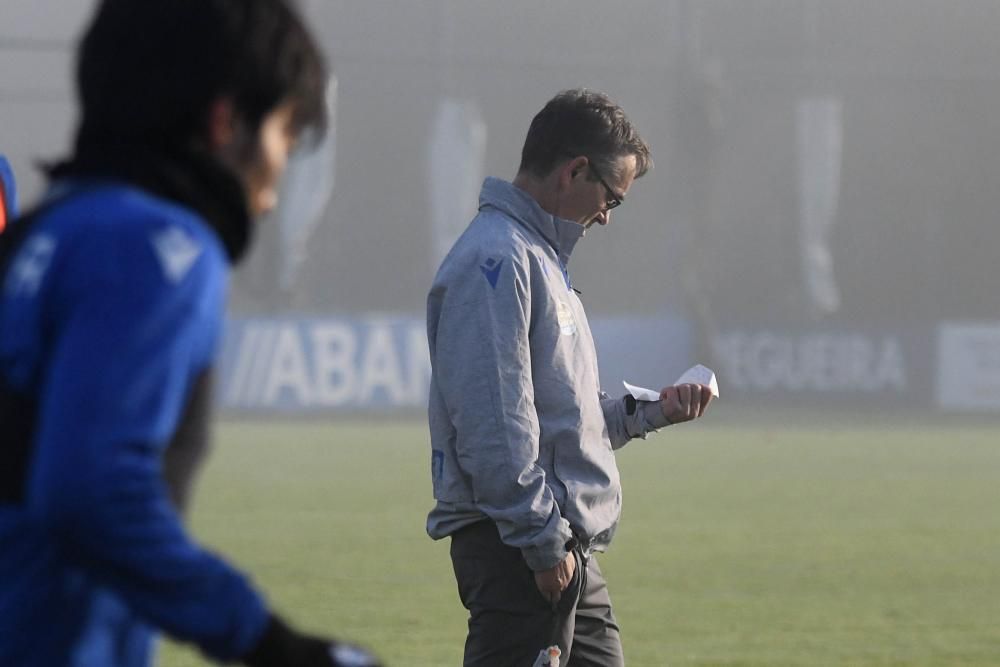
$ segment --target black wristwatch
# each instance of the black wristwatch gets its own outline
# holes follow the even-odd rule
[[[565,550],[570,553],[576,550],[579,546],[579,542],[577,538],[573,535],[565,544]]]

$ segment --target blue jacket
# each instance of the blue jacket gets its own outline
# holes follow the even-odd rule
[[[204,413],[205,389],[219,342],[228,271],[227,248],[199,211],[123,181],[95,179],[56,188],[8,259],[0,290],[0,477],[0,665],[136,667],[150,663],[154,628],[195,644],[214,659],[229,660],[248,652],[268,623],[265,603],[242,574],[192,541],[185,531],[162,469],[166,449],[187,427],[191,414]]]

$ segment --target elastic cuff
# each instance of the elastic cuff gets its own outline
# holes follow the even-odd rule
[[[565,559],[568,552],[567,545],[574,541],[574,536],[566,523],[564,531],[560,530],[553,541],[547,541],[545,545],[525,547],[521,549],[525,561],[530,569],[537,572],[550,569]]]
[[[656,430],[673,424],[663,414],[662,408],[659,402],[649,401],[638,401],[638,408],[642,413],[643,418],[647,426],[647,430]]]

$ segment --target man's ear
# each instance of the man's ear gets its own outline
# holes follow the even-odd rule
[[[564,188],[568,187],[572,180],[585,171],[589,163],[587,156],[577,156],[563,164],[560,170],[560,185]]]
[[[231,145],[235,139],[236,131],[236,119],[232,99],[227,97],[221,97],[214,100],[209,107],[207,119],[206,135],[209,149],[213,151],[218,151]]]

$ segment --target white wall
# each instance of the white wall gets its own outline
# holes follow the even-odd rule
[[[38,195],[43,183],[36,165],[39,161],[50,161],[65,154],[74,121],[72,81],[72,53],[75,43],[94,4],[94,0],[4,0],[0,17],[0,150],[10,159],[17,178],[22,206],[34,200]]]

